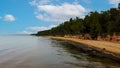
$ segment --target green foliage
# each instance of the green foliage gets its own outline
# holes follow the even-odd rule
[[[118,5],[118,9],[120,10],[120,2]]]
[[[39,35],[59,35],[63,36],[69,34],[69,35],[84,34],[90,34],[93,39],[96,39],[98,35],[109,34],[117,33],[120,34],[120,4],[119,2],[118,8],[111,8],[110,10],[106,11],[102,11],[99,13],[95,11],[96,12],[91,12],[87,15],[86,15],[84,19],[81,19],[77,17],[74,19],[71,18],[70,20],[63,23],[56,27],[49,30],[41,31],[36,34]]]

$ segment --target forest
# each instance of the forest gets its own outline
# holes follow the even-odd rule
[[[96,39],[99,36],[113,35],[114,34],[120,35],[120,3],[119,3],[117,8],[110,8],[109,10],[105,11],[98,12],[96,11],[91,12],[87,14],[84,18],[84,19],[77,17],[73,19],[72,17],[69,21],[66,21],[58,26],[53,28],[49,30],[41,31],[40,31],[35,35],[39,35],[41,36],[46,35],[44,36],[49,35],[56,36],[56,35],[60,36],[69,35],[81,35],[88,34],[90,35],[92,39]]]

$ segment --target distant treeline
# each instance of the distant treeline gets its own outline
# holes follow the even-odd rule
[[[74,35],[83,34],[87,34],[91,35],[92,39],[94,39],[98,37],[98,36],[107,35],[112,35],[113,33],[120,34],[120,4],[119,2],[118,8],[111,8],[110,10],[98,12],[96,10],[95,12],[91,12],[87,15],[86,15],[84,19],[82,19],[77,17],[74,19],[71,18],[69,21],[66,21],[58,26],[53,28],[52,29],[38,32],[36,35],[55,35],[53,36],[57,35],[61,36],[68,35]]]

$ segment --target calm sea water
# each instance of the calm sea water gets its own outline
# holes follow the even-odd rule
[[[72,45],[66,44],[61,44],[61,41],[54,40],[47,38],[31,36],[0,36],[0,68],[120,68],[119,63],[117,63],[110,61],[96,58],[93,58],[89,56],[86,55],[88,54],[85,54],[70,47]]]

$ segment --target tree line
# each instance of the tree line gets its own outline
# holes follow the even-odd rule
[[[113,33],[120,34],[120,2],[118,5],[118,8],[112,8],[106,11],[96,12],[98,11],[91,12],[87,14],[89,15],[86,15],[84,19],[77,17],[74,19],[70,18],[70,20],[68,21],[66,21],[58,26],[53,28],[49,30],[41,31],[40,31],[35,35],[55,35],[53,36],[58,35],[62,36],[67,35],[73,35],[86,34],[90,34],[93,40],[94,39],[98,37],[99,36],[106,35],[110,34],[108,35],[112,35]]]

